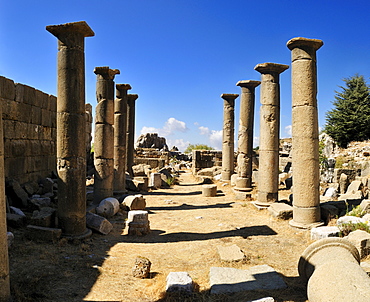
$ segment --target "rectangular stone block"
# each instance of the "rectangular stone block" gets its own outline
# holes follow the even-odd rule
[[[338,237],[340,231],[338,227],[336,226],[322,226],[320,227],[312,228],[311,231],[311,240],[318,240],[323,238],[332,237]]]
[[[49,95],[48,105],[47,109],[48,109],[52,112],[57,112],[57,97],[53,95]]]
[[[15,100],[15,85],[13,81],[9,79],[2,76],[0,76],[0,97],[9,100]]]
[[[16,129],[15,127],[16,123],[15,121],[7,120],[3,120],[3,127],[4,131],[3,131],[5,140],[6,139],[13,139],[17,136],[15,134]]]
[[[50,241],[54,242],[60,238],[62,233],[62,230],[57,228],[41,227],[41,226],[28,225],[27,228],[26,234],[25,234],[27,238],[33,240]]]

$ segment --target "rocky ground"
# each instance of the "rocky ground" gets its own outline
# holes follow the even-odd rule
[[[12,229],[16,238],[9,252],[13,301],[207,301],[246,301],[271,296],[278,301],[306,301],[306,289],[298,277],[297,265],[300,255],[311,242],[309,232],[291,228],[286,221],[274,219],[265,210],[259,211],[249,202],[236,200],[229,185],[218,184],[218,197],[202,197],[201,192],[202,187],[187,169],[180,174],[179,185],[150,192],[145,196],[152,231],[149,235],[142,237],[131,237],[124,234],[124,215],[115,216],[111,221],[114,225],[113,231],[105,236],[94,233],[92,237],[83,241],[68,242],[65,238],[53,243],[37,242],[26,240],[23,229]],[[289,287],[283,290],[242,292],[226,295],[210,295],[209,290],[209,272],[211,267],[231,267],[245,269],[262,264],[267,264],[277,271]],[[166,277],[169,273],[187,271],[195,283],[196,292],[188,297],[165,294]],[[233,263],[221,262],[217,250],[217,246],[226,246],[236,244],[246,255],[244,261]],[[140,279],[132,277],[132,270],[137,256],[147,257],[152,263],[150,278]],[[280,198],[287,198],[289,191],[280,190]]]

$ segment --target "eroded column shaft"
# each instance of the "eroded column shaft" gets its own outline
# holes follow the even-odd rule
[[[126,164],[126,169],[132,178],[133,176],[132,166],[134,165],[134,159],[135,127],[135,102],[139,95],[135,94],[128,94],[127,105],[127,138],[126,147],[127,145],[126,154],[127,161]]]
[[[268,206],[272,203],[278,201],[278,194],[279,154],[279,139],[280,117],[280,90],[279,75],[290,66],[286,65],[272,63],[265,63],[256,65],[255,70],[261,73],[261,79],[260,100],[261,104],[260,111],[260,137],[259,160],[258,185],[258,197],[257,204],[264,206]]]
[[[59,226],[63,231],[63,235],[76,238],[88,236],[92,232],[86,229],[86,163],[85,140],[86,119],[85,116],[85,75],[84,42],[84,37],[94,36],[94,33],[86,23],[82,22],[69,23],[60,25],[53,25],[45,27],[48,31],[58,38],[58,90],[57,113],[57,161],[58,183],[58,216]]]
[[[115,109],[114,116],[114,193],[123,193],[127,190],[125,189],[126,175],[126,146],[127,124],[127,91],[132,87],[128,84],[116,84],[116,98],[114,104]]]
[[[5,184],[4,174],[4,152],[3,129],[3,123],[2,118],[0,118],[0,177],[1,178],[0,185],[0,301],[11,301],[10,289],[9,270],[8,248],[7,235],[6,212]],[[2,110],[0,107],[0,117],[2,116]]]
[[[316,51],[324,44],[321,40],[301,38],[295,38],[287,42],[288,47],[292,52],[292,155],[293,177],[293,220],[289,223],[293,226],[304,228],[309,228],[320,223],[319,172],[319,140],[317,102],[316,96],[317,90]]]
[[[300,276],[307,283],[307,295],[310,302],[319,302],[324,301],[328,302],[351,301],[356,301],[363,302],[370,301],[370,279],[360,265],[360,257],[356,248],[346,239],[334,238],[325,238],[315,242],[308,247],[303,253],[299,261],[298,269]]]
[[[241,87],[240,108],[239,128],[238,137],[238,144],[237,167],[238,176],[236,180],[236,189],[241,190],[251,190],[252,182],[252,165],[253,143],[253,135],[255,100],[255,89],[260,83],[260,81],[253,81],[249,80],[247,81],[239,81],[236,85]]]
[[[94,181],[94,203],[97,204],[105,198],[113,196],[114,164],[114,130],[113,126],[114,122],[114,78],[116,74],[119,74],[119,70],[106,67],[96,67],[94,72],[97,76],[96,91],[97,101],[95,121],[94,157],[95,172]]]
[[[222,164],[221,179],[228,181],[230,180],[231,176],[234,172],[234,119],[235,119],[234,115],[235,99],[240,95],[236,94],[222,94],[221,97],[224,101],[224,105],[223,110],[224,108],[223,121],[223,133],[222,156]]]

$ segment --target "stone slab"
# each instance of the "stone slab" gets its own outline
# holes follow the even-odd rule
[[[209,276],[210,280],[211,294],[231,293],[235,292],[253,290],[269,290],[282,289],[287,287],[284,281],[273,268],[267,265],[259,265],[246,270],[222,267],[211,267]]]
[[[246,302],[275,302],[275,299],[272,297],[264,297],[266,298],[262,298],[257,300],[252,300]]]
[[[217,247],[220,257],[221,261],[232,262],[242,261],[245,257],[245,255],[240,249],[237,245],[233,244],[235,245],[225,246],[219,246]]]
[[[184,292],[191,293],[193,289],[193,281],[192,279],[187,272],[170,272],[167,277],[166,290],[168,292]]]
[[[268,212],[273,216],[279,219],[283,219],[285,220],[289,219],[293,217],[293,207],[287,204],[283,203],[272,203],[268,209]]]
[[[338,237],[340,230],[337,226],[323,226],[319,227],[313,228],[311,230],[311,240],[318,240],[323,238],[332,237]]]
[[[252,194],[251,192],[241,191],[234,188],[233,191],[235,195],[235,199],[238,200],[245,200],[250,201],[252,198]]]

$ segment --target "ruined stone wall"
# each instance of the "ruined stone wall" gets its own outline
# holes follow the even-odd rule
[[[221,166],[222,162],[222,151],[208,150],[193,150],[192,153],[192,171],[194,175],[195,173],[201,169],[205,168],[209,168],[215,166]]]
[[[4,77],[0,76],[0,100],[3,112],[4,138],[5,168],[5,175],[7,179],[15,179],[21,183],[29,181],[38,181],[40,178],[49,176],[56,167],[56,97],[45,93],[31,87],[21,84],[15,83],[11,80]]]

